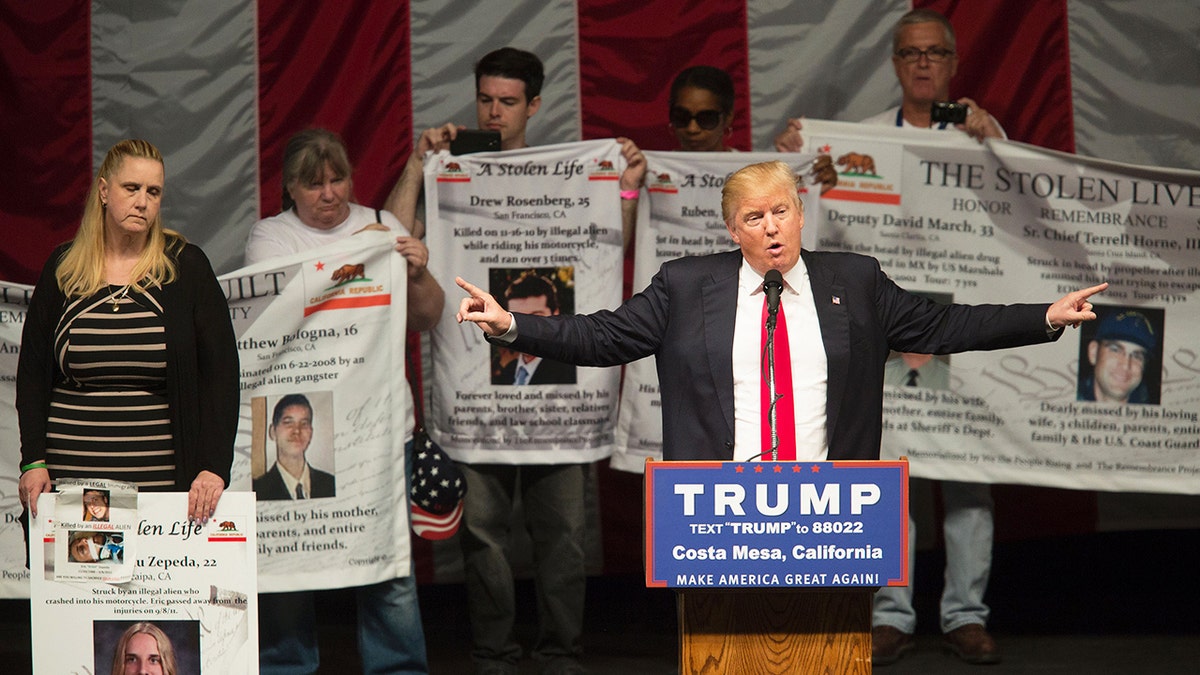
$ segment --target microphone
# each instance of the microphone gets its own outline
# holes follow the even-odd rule
[[[764,276],[763,286],[767,301],[768,319],[773,326],[778,311],[781,293],[783,288],[782,277],[781,273],[775,269],[770,269]]]
[[[776,404],[781,397],[776,391],[775,358],[775,347],[774,336],[781,293],[783,288],[782,275],[777,269],[770,269],[764,276],[763,286],[767,303],[766,333],[765,376],[768,386],[769,401],[768,422],[770,430],[771,448],[768,452],[761,453],[760,457],[769,453],[771,461],[778,461],[778,440]]]

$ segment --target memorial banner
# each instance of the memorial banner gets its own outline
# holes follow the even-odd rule
[[[409,574],[410,558],[404,443],[412,424],[411,395],[404,373],[407,271],[405,260],[393,250],[394,234],[366,231],[337,244],[262,263],[222,276],[237,334],[241,366],[242,413],[232,485],[254,491],[258,499],[259,589],[268,592],[359,586]],[[302,469],[309,474],[306,495],[298,500],[295,477]]]
[[[618,179],[624,167],[616,140],[608,139],[507,151],[456,156],[444,152],[428,157],[425,164],[425,192],[430,268],[452,299],[457,275],[477,285],[513,311],[544,315],[585,313],[616,306],[621,300],[622,223]],[[477,326],[457,324],[458,301],[448,301],[432,339],[432,396],[427,424],[431,437],[458,461],[514,464],[586,462],[610,455],[617,409],[619,368],[587,368],[529,356],[487,343]]]
[[[259,586],[265,593],[362,585],[409,574],[411,560],[403,445],[412,430],[411,394],[404,376],[407,264],[392,248],[393,235],[367,231],[338,244],[248,267],[219,277],[228,299],[238,343],[241,372],[242,407],[230,488],[258,493]],[[21,333],[31,287],[0,282],[0,432],[15,442],[4,446],[4,463],[14,469],[0,476],[0,509],[5,514],[0,530],[0,597],[25,597],[29,592],[17,493],[19,450],[14,387]],[[280,448],[307,461],[311,493],[300,503],[275,465]]]
[[[27,569],[23,530],[20,519],[22,508],[18,493],[20,457],[19,426],[15,408],[15,384],[21,336],[32,286],[0,281],[0,438],[9,439],[0,446],[0,512],[4,513],[0,526],[0,597],[29,597],[29,573]]]
[[[704,255],[736,248],[726,228],[721,211],[721,191],[726,178],[735,171],[750,164],[773,160],[785,161],[806,181],[816,154],[805,153],[657,152],[646,151],[647,171],[644,190],[638,207],[633,284],[634,292],[644,289],[665,261],[685,256]],[[658,379],[654,357],[627,364],[623,381],[615,447],[610,466],[627,471],[642,473],[646,459],[662,459],[662,426]],[[799,189],[805,212],[804,237],[816,237],[819,226],[819,187],[805,183]]]
[[[995,139],[981,145],[962,134],[807,120],[805,146],[831,154],[840,172],[838,187],[824,196],[822,234],[807,246],[872,254],[897,284],[945,303],[1048,303],[1073,290],[1108,281],[1108,290],[1092,299],[1099,319],[1064,333],[1054,344],[1010,350],[957,354],[937,360],[948,372],[937,386],[890,385],[885,396],[883,458],[908,456],[914,476],[1119,491],[1200,493],[1200,362],[1193,337],[1200,328],[1200,173],[1104,162]],[[908,371],[899,354],[890,368]]]
[[[908,474],[906,462],[679,462],[649,461],[645,472],[646,534],[646,585],[650,587],[842,587],[903,586],[908,584]]]
[[[38,503],[40,516],[31,523],[31,539],[42,544],[31,546],[31,569],[38,570],[31,582],[32,655],[35,674],[133,672],[123,668],[128,656],[139,662],[159,662],[161,672],[196,675],[203,673],[253,674],[258,672],[257,592],[255,566],[255,501],[252,493],[228,491],[223,494],[212,519],[202,526],[187,521],[187,493],[144,493],[137,495],[135,536],[139,541],[136,557],[125,560],[133,568],[130,580],[122,584],[66,579],[65,569],[78,564],[56,552],[56,528],[52,514],[61,509],[65,494],[44,493]]]

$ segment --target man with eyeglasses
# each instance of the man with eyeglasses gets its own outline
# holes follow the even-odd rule
[[[990,573],[994,524],[990,484],[941,481],[944,508],[943,531],[946,548],[945,584],[940,605],[941,626],[947,648],[968,664],[991,664],[1000,662],[999,648],[985,627],[990,609],[983,601]],[[930,9],[916,9],[902,16],[894,29],[892,63],[903,93],[900,105],[862,121],[866,124],[939,130],[959,130],[982,142],[985,137],[1007,138],[999,123],[973,100],[964,96],[956,101],[969,109],[964,124],[933,123],[932,103],[949,100],[949,84],[958,67],[954,29],[944,15]],[[876,666],[893,663],[914,647],[915,615],[912,584],[906,587],[884,587],[875,596],[872,638],[872,661]],[[787,128],[776,137],[776,148],[781,151],[798,151],[801,147],[801,120],[789,119]],[[915,521],[910,517],[910,544],[916,541]],[[910,550],[910,571],[915,565],[915,545]]]
[[[1081,401],[1142,404],[1154,402],[1144,380],[1146,367],[1156,352],[1157,342],[1153,326],[1145,315],[1136,311],[1126,310],[1109,313],[1101,320],[1096,332],[1087,347],[1087,358],[1092,368],[1092,373],[1081,378],[1077,398]]]
[[[901,127],[945,130],[952,128],[962,131],[982,142],[984,138],[1006,138],[1006,134],[998,122],[972,99],[963,96],[956,101],[969,109],[964,124],[953,125],[943,122],[933,123],[931,110],[934,101],[949,101],[949,86],[958,66],[954,28],[944,16],[934,10],[918,9],[907,13],[899,20],[893,32],[893,50],[892,63],[902,91],[901,105],[866,119],[861,123]],[[774,139],[778,151],[799,151],[802,146],[800,118],[788,119],[787,127]]]
[[[994,508],[990,484],[942,481],[943,533],[946,550],[945,582],[940,603],[940,625],[948,649],[968,664],[991,664],[1000,662],[999,648],[985,627],[990,608],[982,601],[989,581],[994,529]],[[894,28],[892,64],[902,89],[902,104],[863,121],[868,124],[941,130],[959,129],[981,142],[985,137],[1006,138],[999,123],[971,98],[963,97],[956,101],[969,109],[964,124],[933,123],[931,111],[933,102],[949,100],[949,84],[958,67],[954,29],[943,15],[933,10],[919,9],[905,14]],[[876,666],[894,662],[912,648],[917,616],[913,607],[913,585],[904,588],[884,587],[874,598],[872,661]],[[916,546],[915,522],[910,518],[910,544]],[[910,565],[916,558],[910,552]]]

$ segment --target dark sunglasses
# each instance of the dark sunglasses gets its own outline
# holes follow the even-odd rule
[[[689,110],[679,107],[671,108],[669,120],[672,127],[679,128],[685,128],[689,126],[693,119],[702,130],[713,130],[721,123],[722,113],[718,110],[701,110],[693,115]]]

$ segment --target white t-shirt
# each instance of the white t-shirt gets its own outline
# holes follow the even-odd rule
[[[784,275],[784,290],[781,296],[781,307],[785,315],[791,360],[792,394],[795,428],[796,457],[797,461],[824,461],[828,457],[826,404],[827,398],[828,366],[807,267],[802,259],[798,259],[796,265]],[[761,404],[762,370],[762,279],[744,259],[739,272],[738,297],[734,328],[733,353],[735,432],[734,461],[768,460],[762,456],[762,408]]]
[[[332,243],[353,235],[365,226],[379,222],[374,209],[351,203],[350,214],[346,220],[331,229],[322,230],[306,226],[291,209],[269,218],[262,219],[252,226],[246,246],[244,265],[249,265],[269,259],[288,255]],[[408,231],[391,212],[381,210],[382,224],[399,235],[409,235]],[[411,392],[408,386],[398,387],[401,396],[411,403]],[[405,443],[412,439],[411,423],[406,430]],[[403,370],[400,375],[403,379]]]
[[[379,222],[374,209],[351,203],[349,216],[345,221],[328,230],[321,230],[307,226],[298,217],[293,209],[259,221],[252,226],[245,249],[245,266],[269,259],[287,255],[333,243],[352,235],[368,225]],[[384,225],[399,235],[409,235],[408,231],[389,211],[380,211]]]

